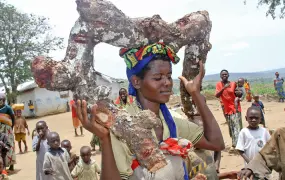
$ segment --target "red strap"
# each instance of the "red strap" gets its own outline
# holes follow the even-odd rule
[[[131,166],[132,170],[135,170],[139,165],[139,164],[138,160],[134,159]]]

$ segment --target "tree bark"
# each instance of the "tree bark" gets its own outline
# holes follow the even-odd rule
[[[77,9],[80,16],[71,30],[65,58],[61,61],[55,61],[51,59],[42,57],[37,57],[32,63],[32,71],[38,86],[53,90],[59,91],[64,90],[71,90],[82,99],[87,99],[92,104],[101,99],[107,99],[110,89],[106,87],[97,87],[95,70],[93,64],[94,46],[99,43],[104,42],[119,47],[135,47],[162,40],[166,44],[170,45],[176,52],[182,47],[189,44],[193,46],[201,47],[197,50],[202,52],[202,46],[209,44],[208,39],[211,28],[211,23],[207,11],[200,11],[188,14],[172,23],[168,23],[161,19],[159,15],[155,15],[147,18],[129,18],[121,11],[114,6],[111,2],[104,0],[77,0]],[[194,69],[187,66],[186,69],[192,70]],[[199,52],[202,56],[203,53]]]
[[[199,60],[202,60],[205,64],[206,62],[207,54],[211,48],[211,44],[209,42],[209,36],[202,41],[189,44],[185,47],[185,51],[184,58],[182,76],[183,76],[188,80],[194,79],[194,77],[198,75],[199,71],[199,67],[200,68],[198,64]],[[183,108],[183,111],[188,118],[189,120],[193,120],[195,115],[197,115],[197,110],[192,99],[190,95],[185,88],[182,82],[180,82],[180,95]]]

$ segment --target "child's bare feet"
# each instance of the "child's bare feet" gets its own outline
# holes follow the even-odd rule
[[[23,152],[24,151],[20,150],[19,154],[23,154]]]
[[[96,151],[95,148],[92,148],[91,151]]]
[[[28,151],[28,147],[25,147],[25,149],[24,153],[27,153]]]

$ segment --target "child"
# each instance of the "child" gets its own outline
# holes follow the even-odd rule
[[[73,178],[77,178],[79,180],[98,180],[97,175],[97,173],[101,173],[101,169],[100,168],[96,163],[95,161],[91,159],[91,148],[87,146],[83,146],[80,150],[80,155],[81,157],[78,164],[76,166],[72,172],[72,176]]]
[[[23,152],[21,146],[21,141],[23,141],[25,148],[24,152],[26,153],[28,150],[28,148],[26,142],[26,128],[29,136],[30,134],[27,123],[24,117],[22,117],[22,113],[21,110],[16,110],[16,114],[15,123],[14,127],[15,139],[18,143],[20,154],[24,153]]]
[[[44,156],[47,151],[49,147],[47,143],[48,126],[47,125],[45,121],[39,121],[38,123],[37,121],[36,127],[37,135],[34,136],[32,145],[33,149],[33,151],[36,151],[37,158],[36,161],[36,180],[43,180],[44,178],[43,168]]]
[[[235,90],[235,94],[236,98],[235,97],[235,101],[234,105],[235,103],[235,108],[237,112],[240,112],[241,110],[239,108],[240,101],[243,101],[241,99],[243,95],[243,94],[242,90],[240,88],[236,88]]]
[[[260,125],[261,123],[264,127],[265,129],[266,125],[265,127],[265,122],[264,113],[265,115],[264,107],[263,103],[259,100],[259,95],[254,95],[254,103],[253,101],[252,106],[254,106],[259,107],[262,115]]]
[[[237,87],[242,91],[242,95],[240,100],[243,101],[245,99],[246,93],[244,86],[245,81],[244,80],[243,78],[239,78],[237,83]]]
[[[70,157],[70,160],[68,164],[70,172],[72,172],[72,171],[78,162],[79,158],[76,154],[71,152],[72,146],[71,147],[71,142],[68,140],[63,140],[61,143],[61,147],[66,149]]]
[[[4,162],[1,156],[0,159],[0,180],[9,180],[7,173],[4,169],[5,167]]]
[[[3,161],[4,169],[6,168],[6,157],[7,153],[10,149],[11,148],[11,144],[9,143],[7,135],[1,132],[0,133],[0,150],[2,161]]]
[[[69,159],[69,155],[66,149],[60,147],[60,138],[58,133],[54,132],[50,132],[47,138],[48,144],[50,147],[46,153],[44,159],[43,169],[45,176],[45,178],[49,179],[58,180],[73,180],[70,173],[68,165]]]
[[[90,144],[92,148],[92,151],[96,151],[95,148],[96,145],[100,146],[99,147],[99,151],[101,151],[101,146],[99,138],[94,134],[93,133],[92,138]]]
[[[259,127],[259,124],[261,120],[261,113],[259,108],[257,107],[252,106],[248,108],[247,113],[245,118],[248,123],[248,127],[244,128],[240,131],[236,148],[244,159],[246,164],[248,164],[254,157],[263,147],[270,138],[270,134],[269,133],[265,128],[261,127]]]

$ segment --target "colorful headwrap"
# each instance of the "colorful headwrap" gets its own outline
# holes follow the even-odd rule
[[[162,43],[154,43],[156,44],[152,44],[138,48],[126,49],[128,48],[122,48],[120,51],[120,56],[124,59],[127,66],[127,67],[126,71],[129,82],[129,94],[136,97],[137,96],[136,91],[134,87],[131,82],[131,76],[136,75],[141,72],[144,67],[157,55],[164,55],[168,57],[171,61],[172,63],[176,64],[178,63],[180,59],[172,49],[168,46]],[[176,126],[171,114],[170,113],[166,105],[161,103],[160,108],[160,109],[168,126],[170,133],[170,137],[173,138],[177,138]],[[188,174],[185,167],[185,163],[183,164],[185,172],[184,178],[188,180]]]
[[[157,43],[149,45],[138,48],[126,49],[128,48],[122,48],[120,51],[120,56],[124,59],[127,66],[127,76],[130,84],[129,87],[129,94],[135,96],[136,96],[136,91],[132,84],[130,80],[133,75],[137,75],[156,55],[164,55],[168,57],[171,61],[171,62],[175,64],[179,62],[180,59],[172,49],[168,46],[162,43]]]

